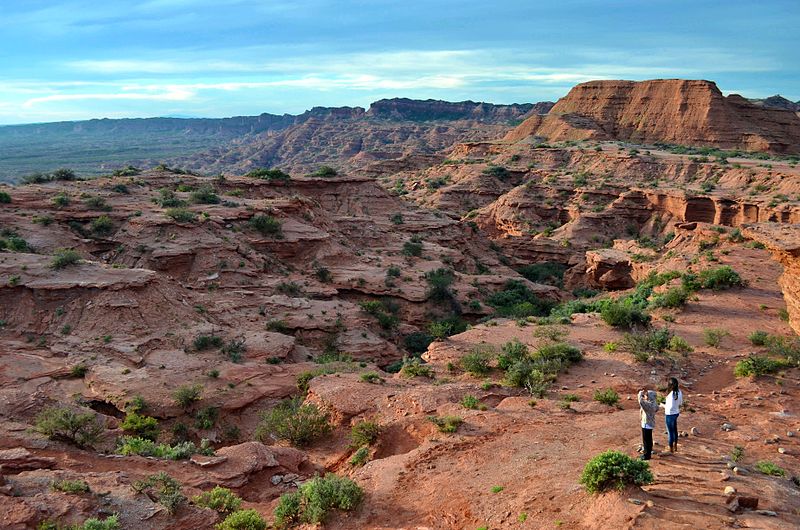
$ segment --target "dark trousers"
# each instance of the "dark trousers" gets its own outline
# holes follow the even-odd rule
[[[665,415],[665,421],[668,433],[668,443],[671,445],[678,442],[678,430],[677,426],[678,414],[673,415]]]
[[[648,460],[651,458],[653,446],[653,429],[642,428],[643,452],[643,459]]]

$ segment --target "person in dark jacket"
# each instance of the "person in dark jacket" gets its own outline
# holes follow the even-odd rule
[[[640,407],[640,414],[642,433],[643,453],[640,458],[643,460],[651,460],[653,445],[653,429],[655,425],[655,415],[659,408],[657,400],[656,392],[652,390],[645,392],[645,390],[638,391],[638,400]]]

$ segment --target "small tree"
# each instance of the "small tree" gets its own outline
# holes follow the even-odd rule
[[[35,422],[35,430],[53,440],[61,440],[82,447],[91,446],[95,444],[104,430],[104,426],[96,414],[89,412],[83,413],[64,407],[54,406],[45,409],[37,415]]]
[[[193,404],[201,399],[203,388],[201,384],[195,384],[193,385],[183,385],[178,388],[173,395],[177,405],[184,409],[188,409]]]
[[[256,430],[256,438],[263,442],[272,438],[285,440],[296,446],[305,446],[330,432],[331,426],[328,421],[328,415],[319,409],[315,404],[305,403],[299,398],[285,400],[275,407],[262,414],[262,420]]]
[[[599,493],[612,488],[622,490],[628,485],[635,485],[639,486],[649,484],[653,481],[653,476],[646,461],[632,458],[621,452],[610,450],[596,456],[589,461],[584,468],[580,481],[589,493]]]

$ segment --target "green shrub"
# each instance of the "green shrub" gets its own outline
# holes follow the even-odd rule
[[[274,527],[278,529],[285,529],[300,523],[316,525],[324,523],[330,511],[336,509],[344,511],[351,511],[360,505],[364,496],[363,490],[352,480],[329,473],[323,477],[316,477],[302,484],[296,493],[283,494],[280,499],[274,513]]]
[[[671,351],[678,353],[685,354],[689,353],[693,351],[693,349],[689,343],[684,338],[677,336],[672,336],[669,341],[668,348]]]
[[[221,486],[217,486],[210,490],[192,498],[193,503],[198,506],[211,509],[223,514],[227,514],[239,510],[243,500],[229,489]]]
[[[625,349],[631,353],[636,361],[642,362],[646,362],[652,358],[662,355],[669,347],[673,334],[668,328],[662,328],[658,329],[652,329],[642,332],[629,333],[624,336],[623,343]]]
[[[250,218],[248,225],[254,230],[265,236],[278,237],[282,236],[282,224],[280,220],[268,214],[258,214]]]
[[[545,316],[549,314],[554,304],[551,300],[541,299],[520,280],[508,280],[504,286],[503,290],[494,293],[486,300],[487,304],[495,309],[498,315],[511,318],[524,318],[530,316]]]
[[[4,191],[0,191],[0,204],[7,204],[11,203],[11,197],[8,193]]]
[[[64,479],[62,480],[56,480],[51,483],[51,489],[65,493],[76,494],[86,493],[90,492],[90,487],[84,480],[72,480]]]
[[[205,429],[205,430],[213,428],[218,418],[219,414],[218,408],[212,406],[208,406],[197,411],[195,415],[195,427],[199,429]]]
[[[650,316],[640,309],[629,303],[622,301],[613,300],[603,306],[600,312],[603,321],[612,326],[630,329],[636,327],[649,325],[650,320]]]
[[[552,262],[542,262],[525,266],[517,270],[521,275],[530,281],[536,283],[542,283],[562,287],[564,274],[568,267],[560,263]]]
[[[364,372],[364,373],[360,374],[360,380],[367,383],[376,384],[381,383],[383,380],[377,372],[374,371]]]
[[[640,486],[652,483],[653,477],[647,462],[632,458],[621,452],[611,450],[600,454],[591,459],[585,466],[581,476],[580,482],[589,493],[600,493],[609,489],[616,489],[621,490],[630,485]]]
[[[29,250],[29,246],[27,242],[15,232],[5,229],[0,234],[4,237],[0,237],[0,250],[7,249],[14,252],[25,252]]]
[[[89,518],[81,525],[74,528],[70,528],[70,530],[119,530],[122,528],[119,522],[118,515],[115,514],[110,516],[103,520],[95,518]]]
[[[515,339],[502,345],[501,350],[497,357],[498,367],[503,370],[506,370],[515,363],[525,358],[529,355],[529,351],[528,347],[517,339]]]
[[[318,280],[323,283],[330,283],[332,280],[332,275],[329,269],[325,267],[316,267],[314,273]]]
[[[468,409],[473,410],[478,408],[480,404],[478,398],[472,395],[467,395],[462,398],[460,403],[464,408]]]
[[[404,337],[403,342],[406,349],[411,353],[420,354],[425,352],[433,340],[433,339],[428,333],[422,332],[412,332]]]
[[[480,345],[472,348],[469,353],[465,354],[460,361],[461,368],[473,376],[482,376],[487,374],[491,371],[490,362],[492,356],[493,348],[489,345],[482,346]]]
[[[221,347],[221,352],[228,357],[229,360],[236,363],[241,362],[243,356],[246,351],[245,339],[231,339]]]
[[[54,255],[50,265],[51,268],[58,270],[77,264],[81,261],[81,257],[79,253],[72,249],[58,249]]]
[[[607,405],[612,406],[616,405],[619,401],[619,396],[617,392],[610,388],[602,391],[597,389],[594,394],[594,400]]]
[[[184,409],[188,409],[193,404],[201,399],[203,388],[201,384],[194,384],[192,385],[183,385],[177,388],[173,395],[176,404]]]
[[[433,370],[419,359],[415,357],[411,358],[404,357],[400,373],[407,377],[424,377],[433,378],[434,374]]]
[[[338,175],[338,171],[330,166],[323,165],[310,175],[311,177],[322,178],[329,178],[334,177]]]
[[[258,178],[270,181],[286,182],[290,180],[291,176],[279,169],[275,168],[270,169],[266,168],[258,168],[245,174],[246,177],[254,178]]]
[[[139,437],[155,441],[159,434],[158,422],[156,418],[137,414],[136,412],[128,412],[120,427],[124,430],[132,433]]]
[[[245,510],[239,510],[230,514],[220,523],[215,526],[216,530],[266,530],[267,526],[266,520],[254,509],[249,509]]]
[[[285,400],[270,410],[262,414],[262,419],[256,430],[256,438],[263,442],[273,438],[287,441],[296,446],[305,446],[330,432],[331,426],[328,421],[328,415],[312,403],[304,403],[299,397]]]
[[[92,446],[96,443],[104,430],[104,426],[97,415],[91,412],[81,413],[65,407],[53,406],[45,409],[36,416],[35,423],[35,430],[53,440],[64,441],[82,447]]]
[[[190,201],[195,204],[216,204],[220,203],[220,199],[215,192],[214,188],[208,185],[205,185],[190,193]]]
[[[175,208],[169,208],[165,211],[165,215],[171,218],[175,221],[181,223],[187,223],[194,222],[196,218],[195,213],[189,210],[184,208],[177,207]]]
[[[369,458],[369,449],[366,445],[356,450],[353,454],[349,461],[350,465],[357,467],[362,466],[366,464]]]
[[[59,168],[52,172],[50,176],[52,180],[63,181],[73,181],[77,179],[77,175],[72,169],[66,168]]]
[[[745,281],[729,266],[723,266],[718,268],[704,270],[699,273],[699,283],[702,288],[720,290],[736,287],[743,287],[747,285]]]
[[[503,180],[507,179],[510,175],[509,171],[503,166],[490,165],[482,171],[482,174],[493,177]]]
[[[113,223],[109,217],[105,215],[99,217],[94,219],[90,224],[90,228],[92,232],[96,235],[100,236],[104,236],[108,235],[112,232],[114,227]]]
[[[651,304],[654,307],[677,308],[683,307],[687,303],[690,293],[683,287],[675,287],[668,290],[664,293],[655,297]]]
[[[754,331],[748,335],[748,338],[754,346],[762,346],[766,345],[769,335],[767,332],[758,330],[760,331]]]
[[[202,351],[207,350],[213,348],[220,348],[223,346],[224,342],[222,337],[214,335],[209,335],[201,334],[196,337],[193,342],[193,348],[198,351]]]
[[[190,458],[193,454],[200,453],[202,454],[214,452],[207,447],[198,447],[191,441],[180,442],[172,445],[163,443],[159,444],[149,439],[139,437],[123,436],[118,441],[116,453],[122,455],[130,455],[147,456],[171,460],[181,460]]]
[[[404,243],[401,251],[403,255],[411,257],[418,257],[422,255],[423,245],[421,241],[412,238]]]
[[[786,475],[786,471],[780,467],[773,463],[769,461],[764,460],[756,462],[755,467],[758,471],[764,474],[771,476],[783,477]]]
[[[377,440],[382,430],[380,425],[375,422],[369,421],[360,421],[354,425],[351,429],[350,437],[351,441],[351,447],[369,446]]]
[[[774,373],[787,367],[788,363],[763,356],[751,355],[745,359],[738,362],[734,368],[734,373],[735,377],[760,376]]]
[[[150,475],[143,480],[134,482],[132,486],[135,491],[139,493],[146,493],[150,498],[155,498],[158,503],[165,507],[170,514],[174,514],[182,504],[186,501],[186,497],[181,493],[181,484],[165,472],[160,472],[156,474]]]
[[[441,433],[455,433],[463,422],[463,418],[456,416],[429,416],[428,420],[435,424]]]
[[[453,296],[449,289],[455,278],[453,271],[447,268],[440,268],[425,273],[425,278],[429,286],[427,294],[428,298],[435,301],[446,301],[451,300]]]
[[[110,205],[107,204],[104,198],[97,196],[91,196],[84,199],[84,203],[89,209],[101,211],[109,211],[112,209]]]
[[[703,330],[704,340],[707,345],[715,348],[719,347],[723,338],[730,335],[729,331],[719,328],[708,328]]]

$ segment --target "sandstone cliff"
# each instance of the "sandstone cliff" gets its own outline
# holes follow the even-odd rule
[[[543,137],[551,141],[572,140],[623,140],[648,144],[660,142],[781,153],[800,153],[800,120],[795,113],[764,106],[758,106],[738,95],[723,96],[714,82],[699,80],[660,79],[640,82],[626,81],[594,81],[576,85],[566,97],[558,101],[547,116],[533,115],[506,136],[506,140],[518,141],[531,136]]]

